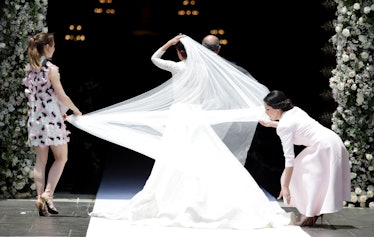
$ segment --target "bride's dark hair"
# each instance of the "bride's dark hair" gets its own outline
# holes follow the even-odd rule
[[[187,57],[187,54],[184,46],[182,42],[178,41],[180,42],[178,42],[175,44],[175,48],[179,51],[184,59],[188,58]]]
[[[287,98],[287,97],[283,91],[276,90],[272,90],[264,99],[264,102],[271,107],[275,109],[280,109],[284,111],[287,111],[293,108],[294,106],[294,105],[291,99]]]

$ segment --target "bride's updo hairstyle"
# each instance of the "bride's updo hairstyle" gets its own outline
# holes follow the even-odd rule
[[[294,106],[291,99],[287,98],[287,97],[283,91],[275,90],[274,90],[267,94],[263,101],[269,106],[275,109],[280,109],[283,111],[287,111],[293,108]]]
[[[185,59],[187,59],[187,54],[184,46],[182,42],[178,41],[175,45],[176,50],[180,52],[181,56]]]

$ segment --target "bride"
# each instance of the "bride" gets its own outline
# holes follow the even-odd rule
[[[94,211],[90,216],[126,220],[135,225],[171,226],[201,228],[251,229],[277,227],[292,224],[294,213],[287,213],[277,205],[273,205],[252,177],[243,166],[243,159],[249,149],[258,120],[264,114],[263,99],[268,92],[267,88],[249,76],[241,72],[221,57],[185,35],[179,35],[170,40],[153,54],[152,60],[158,67],[170,71],[172,75],[170,79],[156,88],[112,106],[80,116],[69,115],[68,121],[75,126],[98,137],[133,150],[155,160],[151,173],[143,188],[124,206],[109,210]],[[177,62],[162,59],[163,54],[173,44],[181,61]]]

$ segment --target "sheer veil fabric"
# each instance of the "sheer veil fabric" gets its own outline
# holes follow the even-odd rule
[[[114,105],[80,116],[69,115],[68,121],[75,126],[91,134],[108,141],[133,150],[147,156],[155,161],[152,171],[143,189],[138,193],[125,205],[114,210],[105,210],[95,211],[91,216],[128,220],[135,224],[165,226],[180,226],[184,227],[248,229],[283,226],[291,223],[291,215],[278,207],[274,208],[261,189],[243,166],[249,148],[256,128],[258,119],[264,116],[263,99],[269,90],[253,78],[241,72],[225,60],[188,36],[181,38],[187,52],[186,69],[176,74],[159,86],[144,93]]]

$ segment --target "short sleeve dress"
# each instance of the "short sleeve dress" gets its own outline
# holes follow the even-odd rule
[[[40,70],[32,68],[28,63],[25,70],[26,74],[23,83],[26,87],[25,92],[26,97],[27,95],[29,108],[28,115],[28,145],[33,146],[42,146],[59,145],[68,143],[70,140],[69,136],[70,132],[66,127],[64,122],[63,115],[66,111],[63,105],[59,103],[56,94],[48,77],[49,72],[51,68],[56,66],[49,61],[43,60],[42,67]]]

